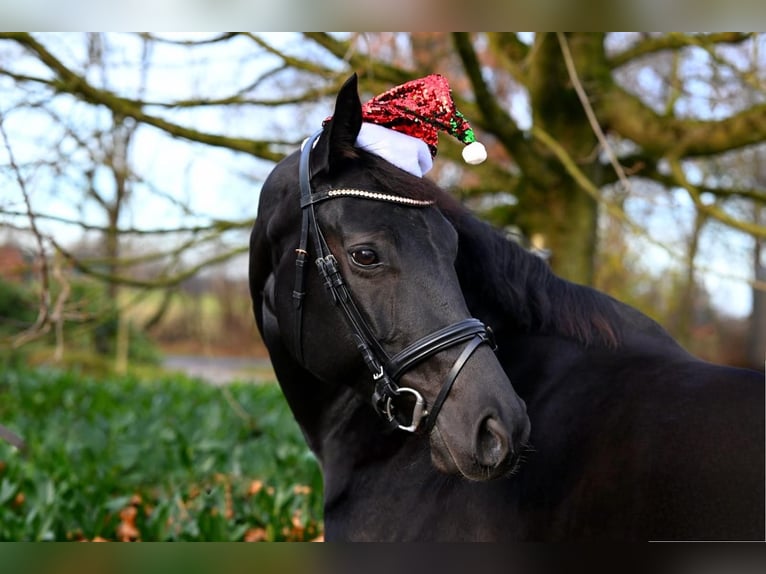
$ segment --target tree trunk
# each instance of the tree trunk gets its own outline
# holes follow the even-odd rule
[[[551,251],[551,264],[555,272],[565,278],[583,284],[592,284],[594,276],[594,259],[596,250],[598,205],[565,171],[559,162],[546,150],[540,146],[539,153],[544,163],[533,170],[526,170],[518,199],[516,222],[526,235],[542,234],[545,240],[545,247]],[[596,137],[570,80],[556,35],[538,35],[531,60],[528,84],[534,123],[553,137],[568,153],[594,182],[599,183],[599,169]],[[583,83],[587,86],[589,75],[596,73],[598,63],[603,61],[603,42],[601,36],[573,34],[568,37],[576,67]]]
[[[694,225],[688,243],[684,273],[678,296],[678,311],[675,320],[675,327],[672,331],[679,342],[687,348],[691,348],[692,342],[692,331],[695,326],[695,314],[697,310],[698,295],[695,268],[695,262],[699,248],[700,237],[707,218],[705,214],[698,211],[696,215]]]
[[[130,324],[128,318],[122,313],[118,313],[117,320],[117,328],[115,346],[115,359],[114,366],[116,374],[123,374],[127,373],[129,362],[130,338]]]
[[[563,278],[582,284],[592,285],[594,274],[594,259],[597,237],[597,206],[594,200],[580,190],[576,183],[570,180],[562,179],[557,186],[546,188],[529,186],[520,194],[516,222],[527,237],[541,236],[543,245],[538,245],[551,252],[550,263],[554,271]]]

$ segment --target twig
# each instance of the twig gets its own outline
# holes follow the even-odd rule
[[[719,207],[713,204],[707,204],[703,202],[701,191],[688,180],[678,157],[672,156],[667,158],[671,172],[680,186],[687,192],[698,210],[711,217],[732,228],[749,234],[756,238],[766,238],[766,226],[739,220],[731,216]]]
[[[122,235],[136,235],[140,236],[151,235],[163,235],[187,233],[198,233],[208,231],[226,231],[232,229],[249,229],[253,224],[253,217],[233,221],[219,220],[214,220],[207,224],[180,226],[176,228],[144,228],[128,227],[118,228],[118,232]],[[85,231],[92,231],[103,232],[109,229],[104,225],[89,224],[83,221],[47,213],[37,213],[35,216],[37,220],[48,220],[79,227]],[[0,208],[0,214],[11,217],[26,216],[26,212]],[[190,215],[199,215],[193,213]]]
[[[680,260],[681,256],[668,246],[654,239],[620,207],[609,201],[603,196],[598,188],[577,165],[575,161],[561,145],[549,134],[538,126],[533,126],[530,131],[533,136],[550,150],[557,158],[564,168],[583,190],[606,209],[609,214],[624,225],[634,233],[643,237],[653,245],[665,251],[673,260]]]
[[[249,249],[248,245],[232,248],[227,252],[211,256],[192,266],[171,276],[166,276],[153,280],[147,279],[143,280],[128,274],[121,275],[99,271],[74,255],[60,244],[53,241],[54,245],[62,254],[77,270],[90,276],[114,284],[144,288],[165,288],[175,286],[190,278],[204,268],[213,266],[217,264],[226,262],[238,255],[247,253]],[[172,256],[173,252],[167,255]]]
[[[16,178],[17,183],[23,196],[26,209],[26,214],[30,223],[30,228],[36,240],[40,262],[40,274],[41,278],[40,299],[38,314],[34,324],[20,334],[14,341],[12,347],[16,348],[46,332],[50,327],[49,323],[50,305],[50,282],[46,251],[43,236],[37,225],[35,213],[32,208],[31,202],[24,178],[14,156],[4,125],[4,117],[0,114],[0,131],[11,168]]]
[[[591,126],[596,136],[608,157],[625,191],[629,193],[632,189],[631,185],[612,147],[609,143],[596,117],[587,95],[583,87],[576,70],[566,36],[561,32],[556,32],[557,36],[568,73],[570,79],[581,103]]]
[[[675,261],[683,261],[683,256],[667,245],[655,239],[641,226],[632,219],[623,209],[604,198],[596,186],[578,166],[576,162],[561,145],[557,143],[552,136],[537,126],[533,126],[529,132],[555,155],[567,172],[578,184],[581,188],[598,202],[603,205],[610,215],[623,224],[632,232],[654,246],[664,251]],[[760,289],[766,289],[766,282],[755,280],[718,270],[702,264],[694,265],[698,271],[726,279],[741,281]],[[701,209],[707,210],[710,216],[717,218],[718,213],[709,206],[702,205]]]
[[[255,420],[234,397],[226,386],[222,386],[221,391],[224,398],[237,416],[247,423],[248,427],[251,429],[257,428],[257,423]]]

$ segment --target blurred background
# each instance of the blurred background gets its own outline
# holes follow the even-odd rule
[[[255,217],[260,187],[271,168],[331,113],[334,93],[351,72],[359,73],[363,100],[409,79],[437,71],[449,77],[458,105],[489,149],[489,162],[469,169],[459,160],[458,146],[444,137],[432,177],[482,216],[547,257],[560,276],[598,288],[641,309],[667,327],[690,351],[713,361],[763,368],[766,330],[764,238],[766,234],[766,35],[749,33],[574,33],[569,35],[520,33],[228,33],[224,34],[6,33],[0,34],[0,190],[0,338],[5,356],[32,363],[90,361],[123,372],[136,362],[182,364],[182,357],[266,357],[253,324],[246,279],[247,237]]]
[[[666,327],[687,349],[708,360],[763,370],[766,347],[766,34],[752,33],[209,33],[0,33],[0,540],[311,540],[321,536],[321,475],[276,387],[274,377],[254,323],[247,282],[247,250],[261,187],[274,164],[291,152],[332,113],[335,93],[353,71],[359,75],[362,101],[408,80],[436,72],[449,78],[457,104],[488,149],[488,162],[466,167],[458,143],[444,136],[430,177],[475,212],[542,257],[564,278],[598,288],[640,309]]]

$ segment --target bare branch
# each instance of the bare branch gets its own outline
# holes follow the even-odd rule
[[[40,278],[41,282],[38,311],[37,317],[33,325],[19,335],[13,342],[13,347],[17,348],[26,342],[38,337],[49,329],[50,305],[50,280],[44,238],[38,227],[36,217],[31,202],[24,178],[17,163],[4,126],[4,118],[0,114],[0,131],[11,168],[16,177],[16,181],[23,197],[26,209],[26,215],[30,224],[30,229],[34,235],[37,246],[40,269]]]
[[[222,33],[214,37],[198,40],[179,40],[160,36],[150,33],[140,33],[139,36],[147,40],[158,43],[182,46],[187,47],[196,47],[207,46],[214,44],[224,43],[241,35],[242,33],[234,32],[232,33]]]
[[[13,39],[31,51],[47,66],[53,71],[57,78],[48,84],[58,91],[72,94],[89,103],[106,106],[116,114],[134,119],[162,130],[173,136],[217,147],[222,147],[242,152],[271,161],[280,161],[285,155],[271,150],[271,142],[232,137],[207,133],[180,125],[159,117],[144,112],[145,103],[120,96],[110,91],[97,88],[89,83],[85,78],[75,73],[65,65],[31,35],[27,33],[0,33],[0,39]]]
[[[648,151],[658,155],[672,155],[683,157],[709,156],[759,143],[766,139],[766,103],[755,105],[725,119],[716,121],[691,120],[660,116],[636,97],[616,85],[612,85],[610,89],[599,97],[595,110],[600,122],[624,137],[637,143]]]
[[[539,160],[529,146],[524,134],[510,115],[500,104],[497,99],[492,93],[482,74],[482,68],[468,33],[453,33],[453,42],[475,94],[476,102],[476,111],[479,115],[478,125],[496,137],[508,152],[512,154],[515,160],[527,176],[540,173],[542,169]]]
[[[565,62],[568,73],[580,101],[586,114],[588,120],[602,148],[608,156],[609,160],[615,171],[626,192],[631,191],[631,185],[612,147],[607,140],[605,135],[599,124],[589,100],[580,80],[575,67],[566,37],[562,32],[556,32]]]
[[[172,276],[166,276],[153,280],[144,280],[130,276],[105,273],[89,265],[58,244],[54,242],[57,248],[76,269],[93,277],[107,282],[111,284],[144,288],[165,288],[175,286],[192,277],[205,268],[228,261],[234,257],[248,252],[250,246],[244,246],[233,248],[226,252],[207,258]]]
[[[122,235],[163,235],[187,233],[197,233],[209,231],[216,231],[221,232],[236,229],[247,229],[253,225],[253,218],[247,218],[240,220],[214,220],[208,224],[201,225],[181,226],[173,228],[147,228],[123,227],[117,228],[117,232]],[[34,216],[39,220],[48,220],[75,226],[87,231],[107,232],[108,227],[100,225],[91,224],[78,220],[56,215],[37,212]],[[25,216],[26,212],[0,209],[0,213],[10,216]]]
[[[453,37],[455,46],[464,66],[474,91],[477,105],[481,111],[486,124],[494,127],[493,133],[510,149],[515,148],[522,135],[512,117],[498,104],[497,100],[492,94],[482,75],[481,66],[474,50],[468,33],[454,33]]]
[[[752,37],[753,33],[739,33],[725,32],[723,33],[715,33],[694,35],[682,33],[670,33],[659,36],[652,36],[646,37],[633,46],[612,56],[609,60],[610,65],[615,69],[642,57],[664,51],[675,50],[692,46],[706,47],[716,44],[734,44],[741,43]]]
[[[709,194],[723,199],[740,198],[749,200],[766,205],[766,190],[755,188],[741,188],[735,187],[727,188],[698,185],[696,188],[700,194]],[[676,180],[675,176],[663,173],[655,166],[651,168],[643,166],[641,176],[646,177],[665,186],[666,188],[683,187],[682,183]]]
[[[519,40],[516,33],[505,32],[489,34],[489,39],[491,44],[494,48],[495,53],[501,56],[501,60],[504,65],[516,80],[522,83],[526,81],[528,65],[527,59],[531,51],[530,47]]]
[[[409,72],[370,57],[352,49],[351,42],[339,40],[327,33],[323,32],[310,33],[308,32],[303,35],[324,48],[338,59],[348,62],[351,68],[358,71],[360,77],[366,78],[390,85],[403,83],[415,78],[415,72]]]
[[[685,174],[680,160],[676,157],[670,157],[668,160],[673,176],[681,187],[685,189],[696,206],[697,210],[721,222],[730,227],[752,235],[759,238],[766,238],[766,226],[756,224],[752,222],[739,220],[727,213],[717,205],[705,203],[702,199],[702,192],[698,187],[691,184]]]
[[[252,41],[267,52],[281,59],[286,68],[291,68],[315,74],[321,77],[333,77],[336,73],[325,66],[321,66],[307,60],[294,57],[289,55],[284,52],[277,49],[262,38],[254,34],[246,34]]]

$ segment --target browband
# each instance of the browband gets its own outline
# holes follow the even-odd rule
[[[305,207],[330,199],[341,197],[350,197],[388,202],[415,207],[426,207],[434,205],[435,202],[430,200],[419,200],[391,194],[386,194],[356,189],[342,188],[321,192],[316,192],[311,194],[307,197],[302,197],[301,202],[301,207]]]

